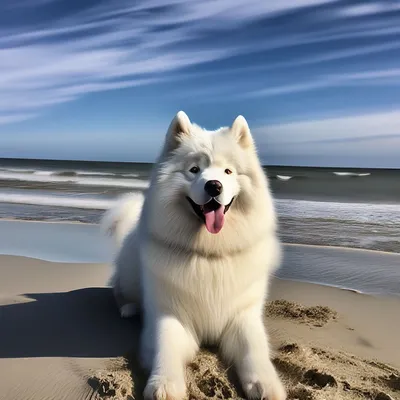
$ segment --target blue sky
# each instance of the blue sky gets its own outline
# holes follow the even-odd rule
[[[400,0],[359,1],[315,0],[136,0],[91,1],[85,0],[3,0],[0,5],[0,157],[26,157],[129,161],[154,161],[169,122],[178,110],[183,109],[192,120],[209,129],[230,124],[238,114],[243,114],[251,126],[263,161],[269,164],[380,167],[400,167]]]

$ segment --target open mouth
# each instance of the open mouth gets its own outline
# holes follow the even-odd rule
[[[197,216],[204,222],[208,231],[215,234],[219,232],[222,228],[224,223],[225,214],[229,209],[232,204],[234,197],[229,204],[224,206],[217,201],[213,198],[210,201],[203,205],[199,205],[194,202],[191,198],[187,197],[187,201],[188,200]]]

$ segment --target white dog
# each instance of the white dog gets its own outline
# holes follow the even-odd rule
[[[155,165],[143,206],[137,197],[126,197],[104,216],[103,227],[109,231],[114,232],[119,248],[115,261],[115,271],[111,281],[122,316],[129,316],[140,310],[143,314],[144,325],[141,340],[141,362],[151,373],[144,392],[145,399],[181,400],[186,396],[185,366],[195,355],[201,344],[219,344],[224,359],[234,363],[246,395],[251,399],[282,400],[286,398],[285,390],[271,361],[268,339],[263,323],[263,311],[268,289],[269,275],[279,266],[281,255],[280,244],[276,235],[276,216],[267,180],[259,161],[249,127],[244,117],[237,117],[231,127],[209,132],[192,123],[184,112],[180,111],[171,122],[160,157]]]

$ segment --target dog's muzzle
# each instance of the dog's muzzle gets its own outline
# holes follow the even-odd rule
[[[234,199],[233,197],[229,204],[224,206],[217,201],[213,195],[212,199],[203,205],[199,205],[194,202],[189,196],[187,198],[197,216],[204,222],[207,230],[211,233],[216,234],[220,232],[224,224],[225,216],[226,213],[229,209]]]

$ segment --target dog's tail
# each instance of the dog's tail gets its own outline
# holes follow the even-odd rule
[[[107,235],[113,238],[118,249],[121,246],[125,238],[134,228],[140,216],[144,198],[143,194],[135,193],[129,193],[120,197],[120,198],[113,207],[106,211],[101,220],[101,230]]]

